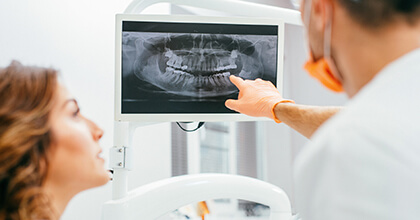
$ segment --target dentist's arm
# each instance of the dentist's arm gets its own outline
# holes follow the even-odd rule
[[[342,107],[335,107],[311,106],[291,104],[287,104],[279,103],[274,109],[275,114],[277,118],[286,124],[306,137],[310,138],[317,129],[328,119],[336,113],[342,109]]]
[[[298,105],[293,103],[293,101],[284,99],[279,92],[271,82],[265,81],[258,79],[254,81],[248,80],[244,80],[238,77],[231,76],[230,79],[234,85],[238,87],[239,91],[238,101],[230,99],[226,101],[225,105],[231,109],[250,116],[259,117],[267,117],[278,122],[283,122],[292,128],[308,138],[310,138],[312,135],[319,127],[322,124],[333,115],[342,109],[341,107],[325,107]]]

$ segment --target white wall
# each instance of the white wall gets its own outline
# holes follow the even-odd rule
[[[115,14],[123,12],[132,0],[5,0],[0,0],[0,66],[7,66],[13,58],[27,65],[51,66],[60,70],[63,80],[80,104],[82,113],[93,120],[106,131],[101,143],[106,155],[112,144],[114,101],[114,64]],[[144,147],[136,151],[137,163],[142,169],[133,172],[130,176],[130,185],[142,184],[169,176],[170,157],[168,153],[170,137],[170,129],[168,125],[162,124],[160,128],[138,129],[133,145],[138,146],[144,143]],[[102,203],[110,199],[111,191],[111,183],[105,186],[84,192],[75,197],[71,202],[62,218],[64,220],[89,220],[100,219]],[[167,5],[159,5],[149,9],[146,13],[166,13],[170,10]],[[142,166],[148,163],[152,163],[150,167]],[[153,163],[153,158],[161,158]],[[147,156],[140,154],[147,151]],[[149,149],[145,149],[146,145]]]

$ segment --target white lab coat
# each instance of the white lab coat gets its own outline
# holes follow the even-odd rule
[[[295,167],[295,185],[296,207],[303,220],[410,220],[420,220],[420,49],[417,49],[388,65],[350,101],[344,110],[325,123],[314,136],[312,141],[301,153],[296,160]]]

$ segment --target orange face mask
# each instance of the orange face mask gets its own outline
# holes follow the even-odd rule
[[[311,55],[310,60],[306,62],[305,66],[304,64],[304,69],[313,77],[317,79],[326,87],[331,90],[335,92],[342,92],[343,88],[341,82],[335,78],[325,58],[323,58],[315,62]]]
[[[331,43],[331,23],[327,23],[326,28],[324,35],[324,57],[315,62],[315,60],[312,51],[309,46],[310,54],[310,60],[304,65],[304,69],[313,77],[317,79],[326,87],[331,90],[335,92],[342,92],[343,88],[341,83],[334,75],[332,69],[328,64],[327,59],[331,59],[332,60],[330,55],[331,51],[330,45]],[[308,0],[305,5],[305,23],[308,28],[310,24],[310,14],[312,2],[311,0]],[[308,39],[307,39],[309,44],[309,37]]]

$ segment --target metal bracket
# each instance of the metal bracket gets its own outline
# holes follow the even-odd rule
[[[124,146],[120,147],[115,146],[110,149],[110,168],[115,169],[127,168],[126,167],[126,155],[127,147]]]

